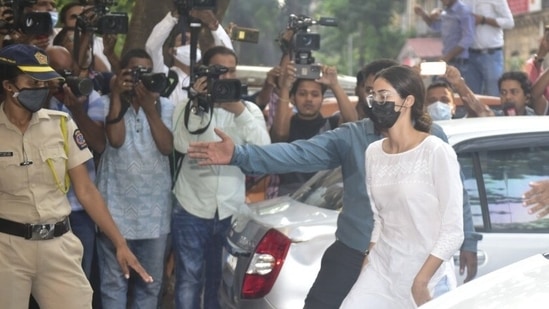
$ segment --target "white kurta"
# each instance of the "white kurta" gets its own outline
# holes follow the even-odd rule
[[[432,294],[433,288],[446,274],[455,281],[451,256],[461,247],[463,239],[463,196],[459,166],[456,155],[451,146],[434,136],[429,136],[415,148],[398,154],[387,154],[382,149],[382,141],[374,142],[366,149],[366,182],[374,216],[374,228],[371,241],[376,243],[368,257],[368,262],[343,304],[341,308],[416,308],[411,292],[413,280],[429,255],[433,255],[445,261],[432,278],[428,286]]]

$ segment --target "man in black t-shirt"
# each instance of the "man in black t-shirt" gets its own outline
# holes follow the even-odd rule
[[[290,142],[300,139],[308,139],[322,132],[336,128],[340,123],[357,120],[357,113],[338,81],[336,67],[322,66],[322,76],[317,80],[305,79],[296,79],[296,72],[294,64],[290,63],[282,72],[282,80],[279,95],[279,100],[270,134],[273,142]],[[280,175],[279,195],[290,194],[313,175],[309,173],[291,173]],[[330,88],[337,100],[340,112],[339,113],[326,118],[320,113],[325,91]]]

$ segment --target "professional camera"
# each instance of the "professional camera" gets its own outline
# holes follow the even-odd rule
[[[139,81],[141,81],[147,90],[157,93],[162,93],[167,86],[168,82],[166,75],[163,73],[152,73],[151,70],[143,67],[138,67],[131,70],[132,80],[135,85]]]
[[[321,66],[318,64],[314,64],[315,60],[311,52],[320,49],[320,33],[309,33],[309,26],[317,25],[328,26],[337,26],[337,21],[333,18],[322,17],[318,21],[304,15],[300,15],[290,14],[288,21],[288,28],[294,32],[293,39],[290,44],[290,48],[294,55],[293,59],[295,63],[296,71],[296,77],[304,79],[318,79],[321,75]]]
[[[220,65],[212,65],[208,66],[201,66],[196,69],[194,73],[196,78],[206,76],[207,78],[207,100],[210,104],[214,103],[233,102],[241,99],[241,83],[239,79],[219,79],[219,76],[226,73],[229,69],[227,67]]]
[[[123,12],[111,12],[109,7],[116,4],[113,0],[96,0],[93,9],[96,12],[94,18],[89,19],[88,11],[85,11],[77,17],[77,28],[93,31],[99,34],[126,34],[128,31],[128,27],[129,21],[127,13]]]
[[[49,35],[53,28],[51,16],[48,12],[32,12],[24,13],[24,9],[37,3],[37,0],[23,0],[21,1],[15,0],[9,1],[2,1],[0,5],[7,8],[4,12],[4,16],[8,18],[0,20],[0,30],[4,30],[8,32],[19,30],[24,34],[33,35]]]
[[[93,81],[88,78],[82,78],[73,75],[71,71],[67,70],[63,70],[63,72],[59,72],[64,78],[64,82],[69,86],[73,94],[78,97],[83,96],[87,96],[91,93],[94,88]]]
[[[193,9],[202,10],[215,10],[217,6],[217,0],[174,0],[175,6],[177,9],[179,14],[182,15],[187,15],[189,11]]]

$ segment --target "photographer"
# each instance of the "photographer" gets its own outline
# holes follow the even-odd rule
[[[187,97],[187,92],[184,88],[189,86],[190,60],[190,33],[181,33],[180,30],[176,32],[170,52],[173,56],[173,66],[169,69],[165,64],[162,47],[169,36],[172,29],[178,25],[179,14],[176,9],[166,15],[153,29],[146,43],[146,49],[153,59],[153,71],[168,74],[170,70],[176,73],[178,81],[177,85],[169,96],[170,100],[176,104],[182,103]],[[215,16],[211,10],[191,10],[191,14],[200,20],[211,32],[216,46],[224,46],[232,50],[234,50],[230,39],[224,28],[220,26]],[[197,63],[200,59],[201,51],[197,48]]]
[[[114,45],[116,42],[116,35],[109,34],[111,35],[105,35],[105,45],[104,42],[104,38],[97,35],[93,35],[93,48],[93,55],[92,70],[99,72],[111,72],[111,63],[114,68],[113,72],[117,70],[116,64],[120,61],[114,52]],[[91,6],[84,6],[78,2],[71,2],[63,6],[59,15],[59,23],[62,27],[62,31],[67,31],[67,37],[71,38],[70,42],[74,42],[74,30],[76,29],[77,19],[80,18],[92,18],[89,13],[85,14],[85,10],[90,11]],[[66,46],[69,51],[73,53],[72,44],[70,49]],[[92,35],[92,31],[88,31],[90,36]],[[89,41],[87,45],[89,49],[90,47]]]
[[[171,196],[171,180],[167,155],[171,153],[173,148],[172,123],[173,104],[165,98],[159,97],[160,90],[151,86],[150,80],[154,80],[154,76],[149,73],[152,67],[150,56],[143,49],[133,49],[123,55],[121,61],[121,69],[113,80],[112,91],[109,96],[103,96],[108,113],[105,121],[107,142],[97,173],[97,183],[99,190],[105,198],[107,205],[129,246],[146,266],[155,281],[147,286],[136,281],[124,279],[116,262],[116,255],[112,244],[102,232],[97,236],[101,289],[102,308],[126,308],[128,304],[138,303],[144,308],[156,308],[162,282],[164,254],[168,237],[172,201]]]
[[[245,175],[237,168],[228,166],[218,167],[199,167],[195,161],[185,155],[174,189],[176,200],[172,217],[172,243],[176,259],[175,274],[176,272],[175,299],[177,308],[200,308],[202,297],[205,309],[219,308],[217,293],[221,279],[222,257],[222,247],[231,222],[231,216],[237,213],[245,201]],[[219,141],[213,129],[226,131],[237,144],[255,144],[262,145],[270,143],[262,112],[254,103],[238,100],[231,102],[215,102],[205,111],[203,107],[185,108],[189,104],[196,104],[192,99],[182,104],[178,104],[174,113],[174,147],[178,151],[186,154],[189,142],[200,141]],[[219,81],[234,78],[237,62],[236,54],[229,47],[217,46],[210,49],[203,54],[202,61],[205,66],[220,65],[229,71],[219,76]],[[194,88],[200,94],[212,77],[203,77],[198,79]],[[203,128],[210,118],[212,123],[198,135],[196,131]],[[188,110],[188,122],[179,114],[184,114]]]
[[[322,76],[318,79],[296,79],[296,67],[292,61],[286,67],[282,74],[281,87],[273,124],[270,131],[272,142],[290,142],[301,139],[308,139],[325,131],[333,129],[343,123],[357,120],[357,113],[338,81],[336,67],[321,66]],[[279,196],[291,193],[311,177],[313,173],[291,173],[280,175]],[[325,92],[327,88],[331,89],[337,100],[340,112],[327,118],[323,117],[321,110]],[[297,112],[293,112],[294,106]]]
[[[12,1],[2,1],[0,12],[1,12],[1,19],[2,26],[0,32],[2,41],[0,47],[14,43],[21,43],[34,45],[42,49],[46,49],[51,43],[54,34],[53,27],[57,21],[56,1],[52,0],[16,0]]]

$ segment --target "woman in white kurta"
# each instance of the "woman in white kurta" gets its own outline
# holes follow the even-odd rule
[[[341,308],[393,308],[397,309],[414,308],[430,300],[433,295],[433,288],[446,275],[455,280],[451,258],[460,247],[463,240],[462,201],[462,185],[456,154],[450,146],[436,137],[429,135],[431,120],[423,110],[424,86],[420,76],[410,68],[397,66],[382,71],[376,75],[373,94],[367,98],[376,128],[385,134],[386,138],[371,144],[366,151],[367,187],[375,219],[369,254],[359,278],[343,303]]]

